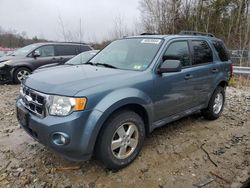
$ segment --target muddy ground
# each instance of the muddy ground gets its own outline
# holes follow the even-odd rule
[[[210,121],[204,120],[198,113],[156,130],[146,139],[145,144],[139,157],[129,166],[121,171],[115,172],[108,171],[97,161],[93,160],[81,163],[75,163],[67,161],[35,141],[26,134],[18,125],[15,116],[15,100],[18,95],[19,86],[15,85],[0,85],[0,92],[0,187],[108,187],[182,187],[187,188],[200,181],[212,179],[213,181],[205,187],[241,187],[242,183],[250,177],[250,88],[234,89],[236,88],[228,88],[227,93],[227,103],[222,117],[215,121]]]

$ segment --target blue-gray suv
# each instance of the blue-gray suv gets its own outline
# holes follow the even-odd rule
[[[20,96],[16,104],[18,121],[27,133],[42,144],[51,148],[71,160],[81,161],[90,159],[93,155],[98,158],[110,169],[120,169],[132,162],[137,156],[142,148],[145,136],[157,128],[200,110],[206,119],[215,120],[220,116],[223,110],[225,99],[225,90],[232,75],[232,64],[229,58],[228,53],[222,41],[210,35],[195,33],[174,35],[143,35],[124,38],[113,42],[101,51],[93,58],[85,64],[65,66],[45,70],[31,75],[21,84]]]

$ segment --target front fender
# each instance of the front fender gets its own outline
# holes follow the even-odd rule
[[[89,120],[86,126],[89,127],[88,129],[91,134],[88,151],[93,151],[97,138],[98,135],[103,125],[109,116],[116,110],[126,105],[133,104],[141,105],[146,111],[148,116],[149,125],[151,124],[153,115],[153,107],[151,99],[143,92],[137,89],[131,88],[123,88],[125,89],[116,90],[108,94],[100,101],[98,102],[93,111],[93,114],[89,115],[93,117],[89,119]]]

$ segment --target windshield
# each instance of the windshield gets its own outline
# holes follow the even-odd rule
[[[27,55],[32,51],[40,45],[38,44],[32,44],[27,46],[26,46],[22,48],[18,49],[11,54],[13,56],[26,56]]]
[[[79,64],[83,64],[87,62],[94,56],[98,53],[98,50],[92,50],[90,51],[82,52],[82,53],[76,56],[65,63],[66,64],[76,65]]]
[[[111,65],[119,69],[136,70],[142,71],[146,69],[150,64],[155,56],[160,47],[162,43],[162,40],[160,39],[146,38],[148,39],[138,38],[135,38],[131,39],[126,39],[118,40],[113,42],[105,48],[99,53],[91,60],[91,63],[96,64],[106,64]]]

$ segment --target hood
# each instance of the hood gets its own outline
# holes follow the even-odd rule
[[[9,55],[11,56],[6,56],[0,57],[0,63],[10,60],[21,60],[27,58],[23,56],[13,56]]]
[[[25,85],[37,91],[48,94],[52,94],[68,96],[74,96],[80,91],[97,86],[101,84],[110,84],[115,81],[125,79],[139,73],[137,71],[133,71],[116,69],[107,68],[103,67],[99,67],[88,65],[82,65],[72,66],[68,66],[62,66],[52,67],[47,69],[43,69],[31,75],[24,81],[24,85]]]
[[[52,64],[45,65],[40,67],[34,71],[33,70],[34,73],[48,70],[50,69],[50,70],[54,69],[58,69],[58,67],[64,66],[68,66],[63,64],[63,65],[58,64],[60,63],[54,63]]]

